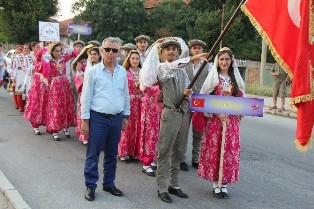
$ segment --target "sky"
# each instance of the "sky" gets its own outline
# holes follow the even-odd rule
[[[71,12],[71,8],[72,4],[76,2],[76,0],[59,0],[60,4],[59,2],[60,10],[58,14],[58,17],[55,18],[59,21],[60,21],[68,19],[73,17],[73,14]]]

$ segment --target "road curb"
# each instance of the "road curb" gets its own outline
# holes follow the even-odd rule
[[[0,169],[0,189],[1,193],[5,196],[15,209],[31,209],[29,205],[25,202],[20,194],[14,187],[6,177]]]
[[[269,114],[276,115],[284,117],[294,118],[295,119],[297,118],[297,114],[293,112],[289,112],[285,111],[279,112],[276,110],[274,110],[264,109],[264,113]]]

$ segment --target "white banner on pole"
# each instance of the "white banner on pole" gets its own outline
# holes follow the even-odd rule
[[[42,41],[60,41],[60,34],[59,23],[45,22],[43,22],[39,21],[39,40]]]

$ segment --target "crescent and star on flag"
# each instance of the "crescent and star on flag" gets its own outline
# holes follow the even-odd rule
[[[293,23],[299,28],[300,28],[301,18],[300,10],[301,0],[288,0],[288,12]]]
[[[201,103],[197,100],[194,100],[193,104],[195,105],[193,106],[197,106]]]

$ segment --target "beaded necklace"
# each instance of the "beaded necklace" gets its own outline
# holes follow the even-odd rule
[[[223,90],[224,92],[228,92],[230,95],[232,90],[231,78],[227,77],[223,76],[225,75],[220,74],[219,77],[222,79],[223,83]]]
[[[134,80],[134,84],[136,88],[139,86],[139,73],[140,69],[136,72],[135,72],[130,68],[131,73],[133,74]]]

